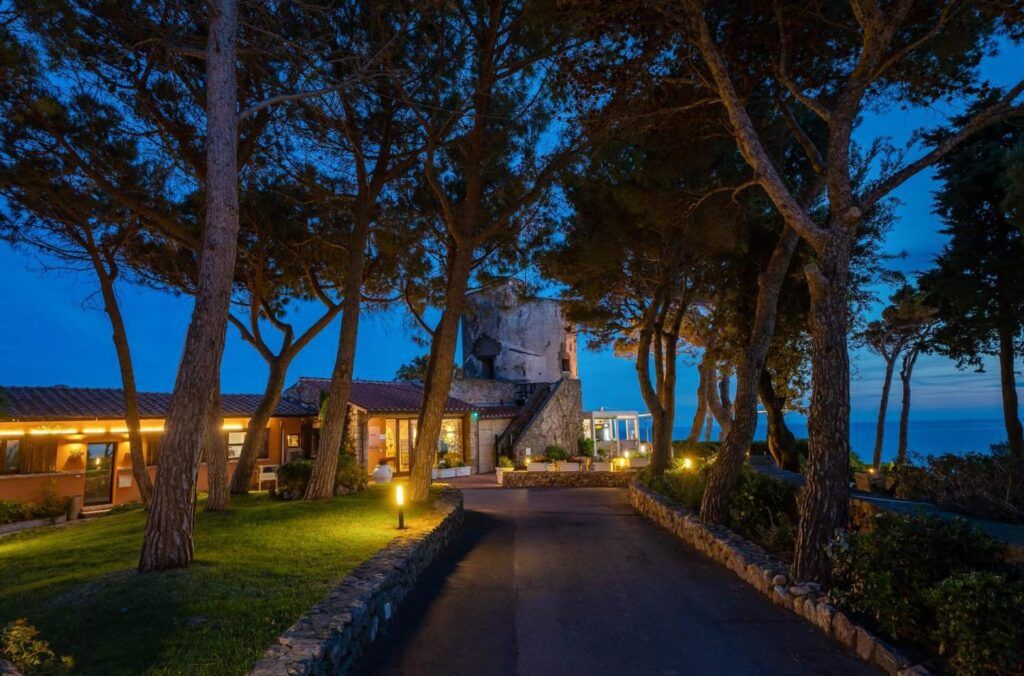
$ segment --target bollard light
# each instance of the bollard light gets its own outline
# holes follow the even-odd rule
[[[395,496],[398,509],[398,529],[405,529],[404,520],[404,490],[402,485],[396,485],[396,492]]]
[[[693,462],[691,458],[687,457],[685,457],[682,464],[683,468],[688,470],[692,468],[693,466]]]

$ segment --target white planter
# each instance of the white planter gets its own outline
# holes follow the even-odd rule
[[[527,471],[532,472],[545,472],[549,471],[550,463],[545,463],[531,462],[527,464]]]
[[[579,472],[581,468],[581,464],[577,462],[563,462],[558,464],[558,471],[567,472]]]
[[[608,461],[594,461],[591,466],[593,471],[613,471],[613,464]]]
[[[635,457],[629,459],[629,468],[641,468],[649,466],[649,458],[643,457]]]
[[[372,473],[372,476],[375,482],[383,484],[390,483],[393,477],[393,471],[389,464],[379,464]]]
[[[456,475],[461,477],[470,476],[472,468],[469,465],[455,468],[456,470]]]
[[[458,468],[436,468],[432,470],[432,475],[434,479],[449,479],[458,476]]]
[[[498,485],[503,485],[504,473],[514,471],[514,468],[508,468],[498,467],[495,469],[496,479]]]

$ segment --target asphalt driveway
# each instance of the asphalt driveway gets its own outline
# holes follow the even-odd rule
[[[361,660],[358,674],[519,674],[524,675],[619,674],[877,674],[795,615],[775,606],[732,575],[632,511],[624,489],[506,489],[466,487],[466,527],[452,548],[427,571],[423,583],[397,615],[395,626]]]

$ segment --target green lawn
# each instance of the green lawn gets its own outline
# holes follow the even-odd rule
[[[198,515],[195,538],[196,562],[187,570],[141,575],[134,572],[144,526],[144,512],[135,510],[64,528],[41,529],[0,539],[0,624],[25,616],[60,653],[73,656],[77,672],[112,674],[161,673],[244,673],[276,638],[349,571],[394,539],[396,519],[390,491],[378,488],[322,502],[278,502],[260,494],[234,500],[229,513]],[[425,523],[420,510],[412,509],[406,519],[410,527]]]

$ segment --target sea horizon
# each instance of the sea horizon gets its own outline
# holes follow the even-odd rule
[[[980,419],[911,420],[908,425],[908,452],[912,455],[928,456],[949,453],[961,455],[972,452],[988,453],[991,445],[1006,441],[1006,432],[1002,418]],[[852,420],[850,426],[851,448],[863,460],[870,461],[875,441],[876,421]],[[882,458],[884,463],[895,459],[898,439],[898,419],[886,421]],[[792,432],[799,438],[807,438],[807,426],[805,418],[793,416],[787,423]],[[766,438],[767,431],[764,416],[759,416],[755,439],[762,440]],[[678,425],[673,428],[673,439],[684,439],[689,431],[689,425]],[[717,425],[712,434],[713,441],[719,438]],[[649,429],[644,430],[645,435],[649,435]]]

